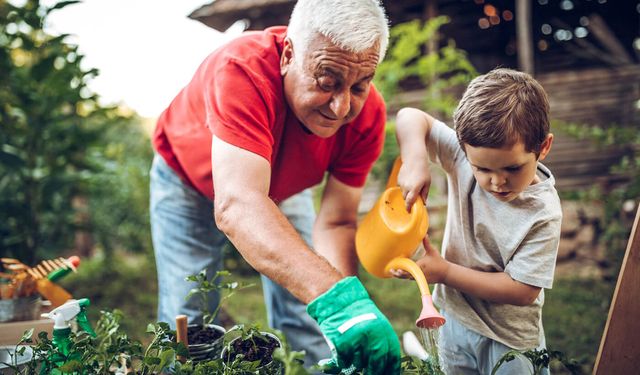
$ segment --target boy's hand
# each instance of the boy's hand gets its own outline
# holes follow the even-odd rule
[[[429,237],[425,236],[423,243],[425,251],[425,255],[416,262],[424,274],[429,284],[436,283],[442,283],[445,281],[449,267],[449,262],[443,258],[437,250],[430,244]],[[406,271],[395,269],[389,270],[392,276],[399,278],[412,279],[412,276]]]
[[[420,197],[426,202],[429,190],[431,179],[429,164],[425,158],[424,160],[420,159],[413,159],[403,163],[399,171],[398,178],[398,184],[402,191],[406,206],[407,211],[409,212],[414,202]]]

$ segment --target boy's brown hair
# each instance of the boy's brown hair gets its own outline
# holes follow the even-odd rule
[[[542,144],[549,132],[549,105],[547,96],[541,85],[532,77],[528,74],[509,69],[500,68],[475,78],[468,86],[454,113],[454,124],[458,139],[463,149],[465,144],[475,147],[499,148],[512,146],[519,141],[523,142],[526,151],[539,155]]]

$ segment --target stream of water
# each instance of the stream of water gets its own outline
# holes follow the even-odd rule
[[[438,346],[439,328],[418,328],[423,342],[423,345],[428,355],[428,357],[426,361],[433,375],[445,375],[441,368],[440,361]]]

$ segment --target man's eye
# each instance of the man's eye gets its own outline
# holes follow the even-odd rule
[[[333,79],[327,78],[319,78],[317,81],[320,88],[325,91],[330,91],[334,89],[335,87],[335,82]]]
[[[363,84],[360,84],[352,86],[352,91],[357,94],[362,93],[366,91],[367,85]]]

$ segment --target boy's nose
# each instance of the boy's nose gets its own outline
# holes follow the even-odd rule
[[[493,174],[491,177],[491,185],[498,188],[506,184],[506,178],[503,176],[499,174]]]

